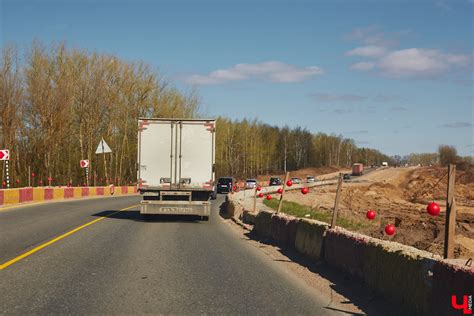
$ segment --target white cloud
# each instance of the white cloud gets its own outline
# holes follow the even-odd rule
[[[373,45],[369,45],[367,46],[363,46],[355,48],[347,52],[346,51],[346,55],[351,56],[372,57],[380,57],[386,54],[387,52],[387,48],[382,46]]]
[[[351,69],[361,71],[367,71],[371,70],[375,68],[375,63],[373,62],[357,62],[359,63],[352,64],[350,67]]]
[[[357,28],[345,36],[347,39],[356,41],[362,43],[366,45],[373,45],[381,47],[387,47],[395,45],[397,42],[397,38],[401,33],[388,33],[384,32],[380,26],[374,25],[369,25],[371,26]]]
[[[399,49],[398,50],[393,47],[397,44],[397,37],[410,31],[405,31],[394,33],[383,33],[380,27],[374,25],[363,28],[358,28],[348,34],[347,38],[365,44],[362,46],[356,47],[346,52],[346,56],[355,56],[368,58],[368,60],[358,62],[351,65],[350,69],[358,71],[375,71],[383,76],[392,78],[415,77],[428,77],[436,75],[440,75],[462,69],[466,69],[471,70],[473,57],[472,55],[446,53],[436,49],[417,48]],[[442,5],[444,1],[439,2]]]
[[[350,94],[340,94],[318,93],[312,93],[314,94],[310,94],[310,97],[316,101],[321,102],[356,102],[363,101],[367,99],[367,97],[358,95]]]
[[[270,61],[256,64],[237,64],[231,68],[215,70],[206,75],[194,74],[183,78],[186,83],[198,85],[206,85],[219,84],[247,80],[258,80],[282,83],[301,82],[309,79],[317,75],[323,74],[323,70],[317,66],[299,67],[277,61]]]
[[[387,77],[393,78],[412,77],[428,77],[442,74],[459,69],[466,68],[473,62],[471,56],[464,54],[456,54],[444,53],[439,50],[434,49],[410,48],[390,52],[383,56],[372,61],[367,61],[355,63],[350,66],[350,69],[358,71],[365,71],[376,70],[381,74]]]
[[[468,65],[470,61],[470,56],[458,54],[460,55],[442,53],[438,50],[430,49],[411,48],[392,52],[380,59],[377,64],[378,69],[385,75],[391,77],[424,77],[443,73],[456,68]]]
[[[461,128],[472,127],[472,123],[468,122],[461,122],[457,121],[459,122],[449,123],[444,124],[441,126],[448,128]]]

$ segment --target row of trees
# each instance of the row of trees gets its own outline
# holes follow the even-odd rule
[[[8,46],[2,50],[0,62],[0,147],[11,149],[10,172],[11,179],[26,184],[29,172],[35,173],[37,183],[51,177],[54,183],[85,183],[84,171],[79,168],[79,159],[90,159],[91,167],[92,182],[105,183],[106,179],[120,183],[135,181],[136,175],[137,117],[195,117],[198,112],[198,99],[194,93],[185,94],[172,87],[147,66],[141,63],[128,63],[110,55],[91,53],[75,49],[69,50],[62,44],[48,49],[35,42],[27,52],[21,53],[13,46]],[[103,136],[113,149],[113,154],[107,154],[108,175],[104,174],[103,157],[95,155],[95,149]],[[6,171],[2,170],[2,181]]]
[[[459,156],[455,147],[448,145],[439,145],[437,153],[413,153],[409,155],[403,157],[399,156],[393,156],[392,158],[395,164],[402,165],[408,164],[409,165],[423,165],[421,166],[437,165],[446,166],[450,164],[456,164],[463,169],[467,168],[474,163],[473,157],[469,156],[463,157]]]
[[[245,177],[299,169],[308,167],[335,166],[349,167],[354,162],[362,162],[367,165],[379,165],[384,161],[392,163],[393,159],[376,150],[367,148],[358,148],[353,140],[334,135],[328,135],[323,133],[313,134],[306,130],[299,127],[291,129],[287,127],[280,128],[259,122],[255,120],[232,120],[225,118],[219,118],[217,125],[217,169],[220,175],[231,175],[239,177]]]

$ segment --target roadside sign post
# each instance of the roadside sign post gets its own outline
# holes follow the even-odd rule
[[[86,172],[86,185],[88,188],[89,184],[89,167],[84,168],[87,170],[85,170]]]
[[[280,213],[282,207],[283,199],[284,194],[286,189],[286,184],[290,176],[290,174],[291,173],[287,172],[283,183],[282,192],[280,196],[279,205],[278,204],[277,214]]]
[[[104,167],[106,184],[108,185],[109,179],[107,170],[107,166],[105,154],[108,153],[112,153],[112,151],[108,144],[107,144],[103,138],[102,138],[98,145],[98,146],[95,153],[98,154],[103,154],[104,163]]]
[[[3,160],[5,165],[5,171],[7,188],[10,188],[9,169],[9,150],[7,149],[3,149],[5,150],[0,150],[0,160]]]
[[[332,219],[330,228],[334,228],[336,225],[338,209],[343,180],[343,173],[339,173],[338,184],[336,194],[335,202],[334,206]]]
[[[454,258],[455,227],[456,221],[456,206],[454,194],[456,165],[450,164],[448,168],[448,183],[447,192],[446,215],[445,231],[444,250],[444,258]]]
[[[85,169],[86,183],[87,186],[89,186],[89,167],[90,163],[88,159],[83,159],[85,160],[80,160],[80,167],[84,169]]]
[[[5,160],[6,176],[7,188],[10,188],[9,170],[9,160]]]

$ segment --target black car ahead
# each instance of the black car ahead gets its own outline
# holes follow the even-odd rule
[[[233,191],[233,187],[235,183],[235,180],[231,177],[220,177],[217,183],[217,193],[229,193]]]
[[[269,183],[270,186],[273,186],[282,185],[282,180],[280,178],[276,177],[271,177]]]

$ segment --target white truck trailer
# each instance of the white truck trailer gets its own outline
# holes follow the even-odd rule
[[[177,119],[150,119],[140,118],[139,122],[138,141],[138,189],[143,198],[140,204],[140,213],[145,217],[150,214],[197,215],[203,220],[208,220],[210,215],[210,201],[214,194],[215,169],[215,120]]]

